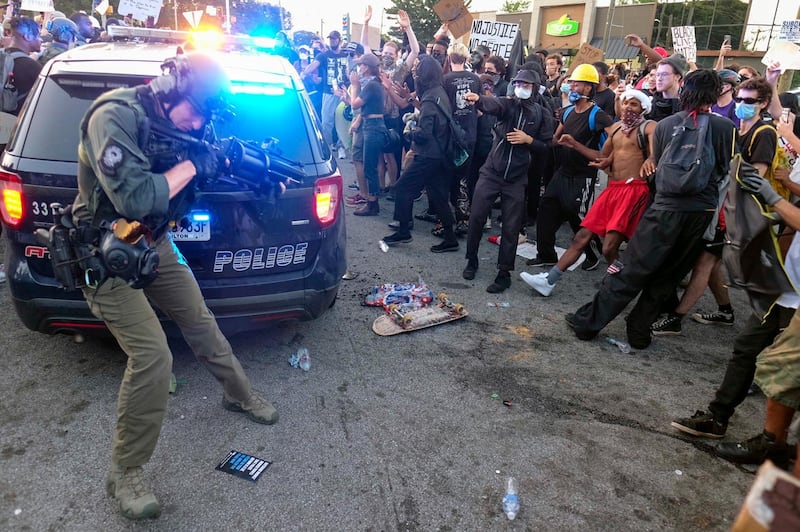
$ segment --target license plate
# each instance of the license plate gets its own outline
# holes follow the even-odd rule
[[[209,241],[211,237],[210,221],[191,221],[185,228],[178,224],[172,227],[171,233],[174,241]]]

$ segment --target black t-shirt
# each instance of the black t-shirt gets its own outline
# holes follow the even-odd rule
[[[614,91],[608,88],[595,94],[594,100],[595,104],[608,114],[611,118],[615,116],[615,100],[616,96]]]
[[[469,145],[474,145],[477,133],[477,114],[476,107],[467,103],[464,97],[468,92],[480,94],[481,90],[481,83],[480,79],[476,74],[466,71],[461,71],[457,72],[450,72],[443,77],[443,86],[448,96],[453,112],[453,117],[465,131]]]
[[[770,166],[775,155],[777,147],[777,135],[773,127],[767,124],[763,120],[759,120],[744,134],[739,137],[739,149],[744,160],[751,164],[758,163],[762,163]],[[756,131],[766,124],[768,128],[764,128],[756,134]]]
[[[709,112],[709,125],[716,162],[713,173],[706,188],[699,194],[692,196],[665,196],[657,191],[651,208],[664,211],[685,212],[710,211],[716,210],[718,199],[718,182],[728,173],[729,164],[733,154],[733,145],[736,129],[731,121]],[[654,134],[653,151],[653,158],[658,165],[662,154],[673,136],[674,128],[682,124],[687,115],[685,111],[666,118],[657,124]]]
[[[680,102],[679,98],[664,98],[660,92],[653,92],[652,99],[652,109],[647,118],[657,121],[657,122],[675,114],[680,111]]]
[[[574,107],[567,115],[566,121],[562,118],[563,129],[562,133],[571,135],[576,141],[592,149],[598,149],[600,137],[604,129],[613,123],[612,118],[598,107],[595,116],[594,129],[590,131],[589,120],[594,105],[579,113]],[[597,175],[597,169],[588,166],[589,160],[574,149],[563,146],[558,146],[558,157],[562,174],[569,177],[593,177]]]
[[[322,89],[324,93],[333,93],[333,88],[341,85],[345,86],[349,86],[348,67],[348,55],[344,52],[335,52],[330,49],[317,55],[315,59],[319,61],[320,65],[318,70],[318,74],[322,80]]]
[[[373,77],[363,80],[360,94],[359,95],[364,102],[361,110],[362,116],[374,115],[378,114],[382,115],[384,111],[384,89],[380,81]]]

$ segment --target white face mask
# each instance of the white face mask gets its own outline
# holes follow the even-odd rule
[[[515,87],[514,89],[514,93],[517,98],[522,99],[527,99],[531,97],[532,93],[532,89],[528,88],[519,87]]]

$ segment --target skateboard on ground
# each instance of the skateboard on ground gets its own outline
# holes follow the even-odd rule
[[[372,328],[375,333],[381,336],[389,336],[431,327],[466,317],[468,313],[463,305],[451,303],[446,294],[442,293],[437,296],[434,304],[419,309],[407,310],[400,305],[390,305],[386,310],[386,314],[377,318],[374,322]]]

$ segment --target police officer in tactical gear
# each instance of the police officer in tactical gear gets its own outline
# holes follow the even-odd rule
[[[40,64],[45,65],[49,60],[66,51],[75,43],[79,32],[78,26],[71,20],[65,17],[57,17],[47,22],[45,27],[48,33],[52,36],[52,40],[47,45],[38,60]]]
[[[245,413],[252,421],[271,425],[279,419],[275,408],[255,392],[203,299],[196,280],[169,236],[169,221],[183,218],[193,199],[194,180],[214,179],[223,163],[209,148],[189,149],[164,157],[150,154],[148,125],[156,123],[184,133],[200,132],[215,113],[222,110],[230,82],[218,62],[205,54],[194,52],[167,61],[164,65],[169,74],[153,79],[149,85],[114,90],[100,96],[90,107],[81,123],[78,176],[79,191],[73,207],[75,225],[93,228],[99,235],[117,219],[137,221],[147,229],[160,259],[159,274],[142,289],[132,288],[137,282],[114,275],[95,288],[82,289],[93,313],[105,322],[129,358],[120,389],[107,492],[117,499],[123,516],[133,519],[157,517],[161,510],[157,499],[142,479],[142,466],[149,461],[156,444],[165,413],[169,389],[172,357],[166,338],[151,302],[179,326],[183,335],[199,360],[223,386],[222,406],[228,410]]]

